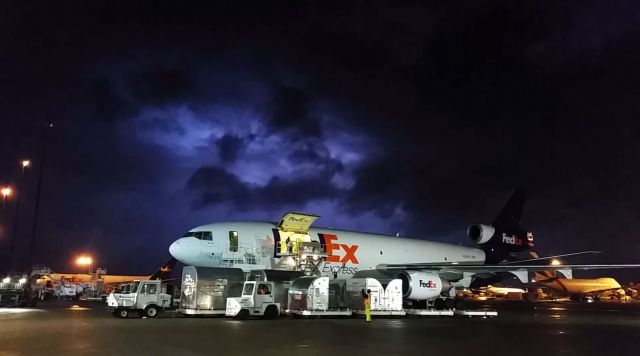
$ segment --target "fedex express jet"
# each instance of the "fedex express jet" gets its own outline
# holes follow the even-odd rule
[[[184,264],[205,267],[220,267],[241,268],[246,271],[259,269],[300,270],[335,278],[374,277],[383,281],[395,278],[402,278],[404,298],[411,300],[431,300],[438,297],[455,296],[455,288],[468,288],[473,278],[492,278],[508,273],[513,274],[525,284],[528,280],[528,272],[547,270],[562,271],[566,275],[572,270],[640,267],[640,265],[545,265],[509,263],[501,263],[512,258],[513,253],[529,250],[534,245],[533,234],[519,226],[524,204],[524,192],[515,189],[502,210],[490,225],[473,225],[468,228],[468,237],[479,247],[468,247],[426,240],[310,226],[319,216],[289,212],[278,222],[219,222],[193,228],[170,246],[170,254]],[[533,259],[537,262],[559,256]]]

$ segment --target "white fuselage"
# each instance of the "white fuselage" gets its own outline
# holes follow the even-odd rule
[[[485,253],[480,249],[424,240],[325,228],[311,228],[308,234],[309,240],[321,242],[325,247],[328,257],[320,263],[318,268],[323,276],[331,276],[336,273],[343,278],[347,278],[359,271],[374,270],[381,264],[441,263],[484,264]],[[202,267],[234,267],[246,270],[259,269],[290,269],[285,257],[277,256],[276,250],[281,245],[276,243],[280,235],[276,224],[268,222],[222,222],[200,226],[190,230],[188,234],[202,232],[200,240],[194,236],[180,238],[170,246],[170,254],[184,264]],[[237,248],[232,246],[230,235],[237,236]]]

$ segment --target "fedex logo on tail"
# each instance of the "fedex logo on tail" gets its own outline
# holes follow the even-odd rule
[[[345,263],[359,264],[356,253],[360,245],[350,245],[338,243],[338,235],[319,233],[319,237],[322,244],[325,245],[325,249],[328,256],[325,260],[327,262],[336,262],[344,264]]]
[[[502,233],[502,242],[508,244],[512,245],[521,246],[522,244],[522,240],[515,235],[509,236],[505,233]]]

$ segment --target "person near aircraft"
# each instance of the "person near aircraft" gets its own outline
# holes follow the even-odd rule
[[[367,289],[365,293],[363,293],[363,299],[365,310],[365,321],[367,322],[371,322],[371,290]]]

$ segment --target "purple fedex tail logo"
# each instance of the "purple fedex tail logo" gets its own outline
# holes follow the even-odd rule
[[[521,246],[523,242],[522,241],[517,235],[508,236],[506,233],[502,233],[502,242],[508,244],[512,245]]]

